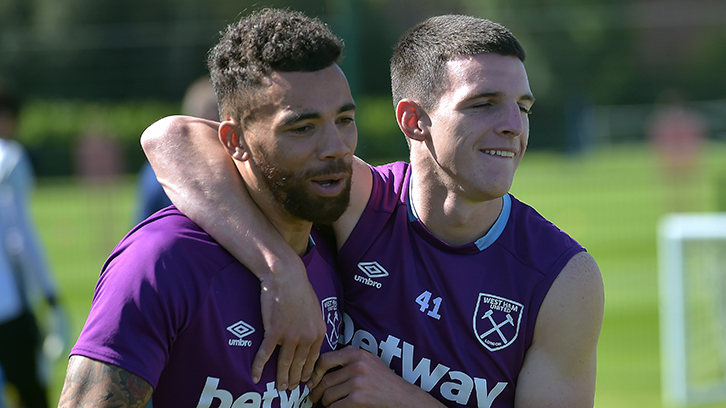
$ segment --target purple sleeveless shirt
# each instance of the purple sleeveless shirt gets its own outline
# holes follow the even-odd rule
[[[277,352],[267,364],[260,382],[255,385],[251,379],[251,365],[264,334],[260,309],[260,284],[257,278],[197,226],[171,206],[154,215],[132,230],[118,245],[104,266],[98,281],[87,321],[71,354],[84,356],[118,366],[145,379],[153,388],[153,408],[174,407],[298,407],[311,405],[307,400],[308,389],[302,384],[295,391],[277,392],[275,382]],[[333,254],[312,231],[317,242],[303,258],[311,282],[318,296],[329,329],[321,353],[335,348],[340,331],[341,317],[338,300],[341,295],[340,281],[335,272]]]
[[[338,262],[344,272],[345,304],[344,329],[341,341],[377,354],[400,376],[427,391],[448,406],[494,407],[513,407],[517,379],[527,350],[531,343],[537,315],[544,298],[552,283],[569,260],[584,248],[529,206],[507,194],[500,217],[488,233],[474,243],[452,247],[433,236],[417,218],[409,200],[410,165],[398,162],[373,169],[373,190],[368,204],[351,235],[339,252]]]

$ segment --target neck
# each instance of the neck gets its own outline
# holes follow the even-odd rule
[[[410,184],[410,198],[419,218],[429,231],[446,243],[453,246],[464,245],[475,241],[485,235],[498,219],[502,208],[502,197],[480,200],[469,200],[457,191],[456,187],[450,187],[443,184],[438,180],[430,176],[432,172],[419,171],[413,166]]]
[[[292,216],[267,194],[262,191],[251,189],[248,190],[253,202],[255,203],[265,217],[280,235],[285,242],[292,247],[298,255],[302,256],[307,253],[310,234],[313,224],[312,222],[300,219]],[[259,234],[265,234],[263,231]]]
[[[312,223],[306,222],[302,225],[300,225],[284,222],[277,222],[271,219],[273,225],[282,236],[285,241],[293,248],[298,255],[303,256],[307,253],[309,244],[310,234],[312,226]]]
[[[285,242],[293,248],[297,254],[301,256],[307,253],[312,222],[295,217],[289,214],[283,207],[283,206],[273,199],[268,191],[258,186],[248,184],[248,191],[253,202],[281,236]],[[247,179],[246,183],[251,183]]]
[[[295,251],[298,255],[302,256],[307,253],[309,238],[312,226],[312,222],[300,219],[292,216],[283,209],[280,205],[275,202],[268,202],[263,205],[260,198],[251,193],[254,200],[267,218],[281,236]],[[265,197],[267,202],[272,200],[268,197]]]

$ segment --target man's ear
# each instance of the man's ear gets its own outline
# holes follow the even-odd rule
[[[220,123],[218,134],[220,141],[230,156],[237,160],[244,161],[249,158],[249,153],[242,136],[241,126],[231,120],[227,120]]]
[[[404,99],[399,101],[396,107],[396,117],[399,127],[406,137],[413,140],[420,141],[425,140],[429,132],[430,120],[427,114],[421,106],[415,101],[408,99]]]

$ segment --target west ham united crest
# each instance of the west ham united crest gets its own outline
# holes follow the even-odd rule
[[[481,344],[489,350],[494,351],[500,350],[512,344],[518,335],[522,315],[524,306],[520,303],[498,296],[488,294],[480,293],[474,313],[473,320],[473,327],[474,333]]]
[[[339,338],[342,319],[341,318],[338,306],[338,302],[336,297],[328,297],[322,301],[322,311],[327,327],[326,334],[326,338],[331,348],[336,350]]]

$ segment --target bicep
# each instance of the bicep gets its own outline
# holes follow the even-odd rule
[[[595,388],[597,344],[602,323],[604,304],[604,294],[601,274],[593,258],[587,252],[582,252],[571,259],[551,287],[541,307],[537,321],[532,345],[527,352],[517,385],[516,404],[517,408],[532,407],[580,407],[593,405]]]
[[[151,397],[153,391],[151,385],[139,377],[119,367],[81,356],[72,356],[70,359],[63,388],[60,399],[59,408],[81,407],[146,407]]]

